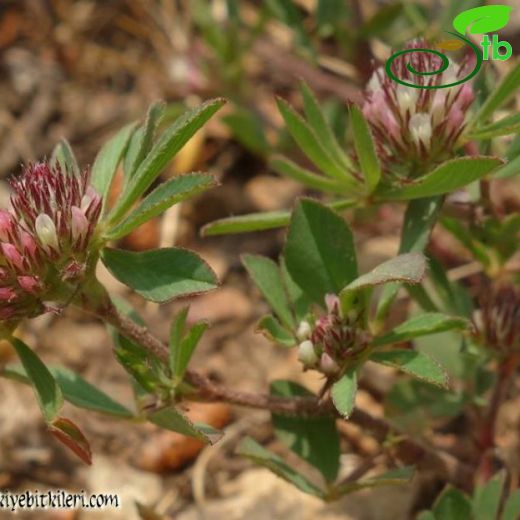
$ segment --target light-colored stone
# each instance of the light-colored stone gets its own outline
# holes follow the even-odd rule
[[[139,471],[121,462],[115,463],[114,459],[110,459],[96,454],[93,465],[82,470],[82,476],[86,483],[86,488],[89,494],[117,494],[119,498],[120,508],[107,508],[95,511],[89,510],[82,510],[82,518],[89,520],[140,520],[135,503],[137,502],[149,505],[158,501],[163,493],[161,478],[156,475]]]
[[[244,473],[224,490],[228,495],[223,499],[208,501],[202,509],[192,506],[177,516],[177,520],[214,520],[218,519],[235,520],[313,520],[318,518],[322,520],[396,520],[408,518],[408,512],[412,496],[411,486],[395,486],[362,491],[347,496],[332,504],[326,504],[314,497],[302,493],[292,486],[265,469],[255,468]]]
[[[195,321],[204,319],[213,323],[233,319],[247,319],[252,313],[252,303],[240,290],[233,287],[222,287],[221,289],[205,294],[194,300],[190,308],[190,319]]]

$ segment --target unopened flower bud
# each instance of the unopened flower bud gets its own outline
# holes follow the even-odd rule
[[[88,186],[85,193],[81,199],[80,205],[80,209],[84,212],[88,210],[93,201],[96,205],[100,199],[99,195],[92,186]]]
[[[2,252],[5,257],[14,267],[19,269],[23,269],[23,260],[21,255],[17,249],[13,244],[7,243],[2,243],[1,246]]]
[[[305,367],[311,367],[315,366],[318,361],[318,357],[316,354],[313,343],[309,340],[306,340],[299,344],[298,357],[299,361],[302,362]]]
[[[75,206],[71,206],[71,215],[72,219],[71,226],[72,239],[75,241],[79,241],[87,234],[89,227],[89,223],[82,210]]]
[[[332,358],[328,353],[322,353],[320,361],[320,370],[325,374],[330,375],[334,375],[339,372],[340,368],[336,362]]]
[[[20,231],[20,240],[23,250],[23,255],[28,257],[33,260],[35,258],[37,249],[38,247],[35,241],[31,235],[24,231]]]
[[[92,201],[92,199],[90,195],[89,194],[85,194],[81,199],[80,208],[82,211],[86,211],[90,205]]]
[[[79,205],[80,208],[87,218],[87,220],[96,220],[98,219],[102,204],[102,200],[99,194],[90,186],[88,186],[85,195],[83,196]]]
[[[325,295],[325,302],[328,313],[334,313],[338,311],[339,307],[339,299],[337,295],[335,294],[329,293]]]
[[[40,213],[36,219],[35,224],[35,230],[38,238],[42,246],[46,249],[51,248],[55,250],[59,250],[57,231],[54,223],[52,219],[45,213]]]
[[[434,127],[442,123],[446,119],[446,115],[447,95],[443,92],[441,92],[436,94],[431,104],[432,124]]]
[[[410,118],[409,127],[412,139],[418,144],[421,143],[426,147],[429,147],[432,135],[431,115],[424,113],[416,113]]]
[[[396,89],[396,96],[397,102],[401,113],[404,118],[407,114],[412,115],[415,113],[418,94],[416,89],[415,89],[399,84]]]
[[[448,131],[452,132],[456,132],[460,128],[464,122],[465,117],[463,111],[455,103],[448,116],[447,121],[447,127]]]
[[[470,84],[466,83],[461,87],[457,100],[457,101],[461,106],[463,110],[466,110],[473,101],[474,101],[475,97],[473,90]]]
[[[0,289],[0,300],[3,301],[10,301],[16,297],[16,293],[12,288],[8,287],[3,287],[1,288]]]
[[[18,276],[17,279],[20,286],[25,291],[32,294],[36,294],[41,288],[41,282],[37,277],[33,276]]]
[[[304,320],[302,321],[301,321],[296,332],[296,335],[299,341],[303,341],[309,338],[311,334],[312,330],[310,325],[308,321]]]

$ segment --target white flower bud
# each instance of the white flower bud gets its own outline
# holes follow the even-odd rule
[[[448,69],[443,72],[442,77],[442,84],[446,85],[457,82],[460,79],[458,73],[458,67],[454,67],[452,64]],[[450,103],[458,93],[461,88],[460,84],[459,86],[450,87],[445,89],[447,102]]]
[[[439,124],[442,120],[446,118],[447,102],[447,96],[445,92],[435,92],[431,107],[432,121],[434,126]]]
[[[396,88],[396,93],[397,103],[399,107],[401,113],[404,117],[407,112],[411,115],[415,114],[416,106],[418,95],[417,89],[412,88],[402,85],[398,85]]]
[[[88,186],[86,191],[81,200],[80,208],[85,214],[93,201],[97,204],[100,200],[100,196],[91,186]]]
[[[309,340],[304,340],[299,346],[298,357],[299,361],[303,363],[305,367],[312,367],[318,362],[318,357],[315,352],[313,343]]]
[[[82,198],[80,204],[80,208],[83,212],[87,210],[89,206],[92,201],[92,199],[88,194],[84,194]]]
[[[303,341],[309,338],[311,334],[312,330],[310,324],[306,321],[304,320],[300,322],[300,323],[297,330],[296,335],[299,341]]]
[[[49,247],[59,251],[58,238],[55,225],[52,219],[45,213],[40,213],[35,221],[35,227],[36,233],[42,245],[46,248]]]
[[[427,147],[429,146],[431,139],[432,135],[432,131],[431,118],[429,114],[423,113],[418,113],[413,115],[410,119],[409,125],[409,129],[413,140],[418,144],[421,142]]]

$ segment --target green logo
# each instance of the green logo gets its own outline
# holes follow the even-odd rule
[[[391,79],[405,86],[422,89],[436,89],[453,87],[467,81],[476,75],[482,66],[482,62],[490,59],[504,61],[510,58],[512,54],[512,47],[508,41],[499,41],[498,34],[493,34],[491,40],[487,33],[499,30],[507,25],[512,7],[503,5],[491,5],[470,9],[459,13],[453,21],[453,27],[458,33],[446,31],[456,39],[445,40],[438,43],[436,47],[446,50],[454,50],[465,44],[471,48],[476,58],[475,67],[463,78],[447,84],[427,85],[419,85],[405,81],[395,75],[392,68],[394,60],[409,53],[427,53],[437,55],[441,60],[441,65],[437,70],[429,71],[418,71],[409,62],[405,67],[411,74],[421,76],[431,76],[440,74],[448,68],[450,63],[448,57],[438,50],[423,48],[417,48],[407,49],[393,54],[387,61],[385,65],[386,72]],[[467,34],[483,34],[480,47],[463,36]]]

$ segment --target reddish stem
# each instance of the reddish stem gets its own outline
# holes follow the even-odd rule
[[[392,448],[398,458],[406,464],[414,464],[436,471],[444,478],[456,485],[464,487],[471,481],[471,468],[454,457],[435,448],[412,438],[404,438],[404,434],[385,421],[383,418],[375,417],[361,409],[355,407],[348,420],[370,433],[382,444],[393,437]],[[192,370],[187,370],[184,380],[195,388],[185,396],[193,400],[218,401],[252,408],[265,409],[278,414],[305,416],[331,416],[340,417],[330,398],[324,401],[314,397],[283,397],[237,391],[214,382],[206,376]],[[129,318],[119,313],[111,303],[105,302],[101,308],[89,310],[118,329],[121,334],[137,343],[164,362],[168,364],[169,356],[168,348],[145,327],[137,324]]]
[[[490,398],[485,416],[477,441],[478,453],[481,454],[480,459],[478,473],[478,480],[485,482],[493,475],[494,471],[493,457],[495,446],[496,428],[498,413],[501,405],[507,396],[513,375],[520,361],[519,354],[513,354],[500,363],[497,373],[497,380]]]

